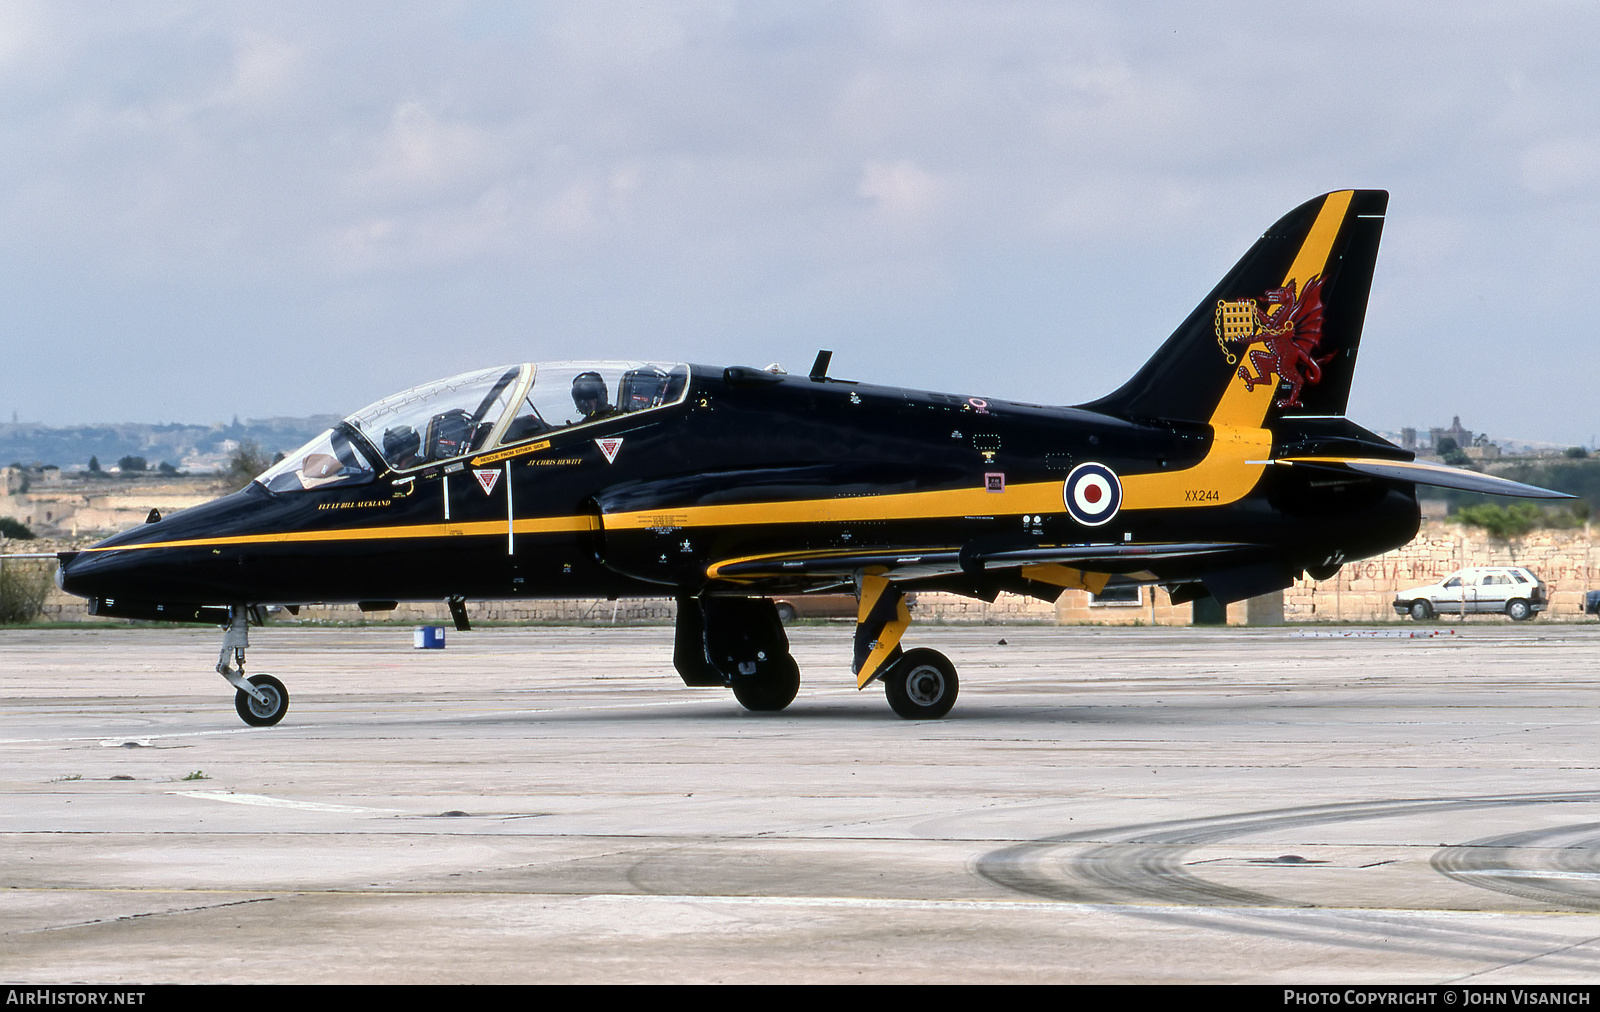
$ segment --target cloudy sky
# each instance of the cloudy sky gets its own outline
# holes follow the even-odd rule
[[[1589,305],[1600,250],[1600,4],[1569,2],[1405,4],[963,2],[187,3],[0,0],[0,412],[39,422],[188,421],[348,411],[414,382],[510,360],[630,357],[807,368],[818,347],[833,348],[835,376],[997,397],[1074,404],[1108,392],[1134,370],[1268,224],[1298,203],[1335,187],[1383,187],[1393,193],[1350,414],[1372,428],[1463,424],[1507,437],[1586,444],[1600,431],[1600,345]]]

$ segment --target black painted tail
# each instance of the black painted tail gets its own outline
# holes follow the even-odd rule
[[[1276,387],[1264,417],[1248,424],[1262,425],[1278,417],[1343,415],[1346,409],[1388,197],[1385,191],[1359,190],[1330,193],[1297,207],[1272,226],[1131,379],[1114,393],[1081,407],[1132,419],[1212,421],[1231,384]]]

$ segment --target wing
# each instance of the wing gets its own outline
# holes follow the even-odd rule
[[[1037,545],[985,548],[932,547],[890,550],[819,550],[750,556],[720,560],[707,567],[706,575],[713,580],[752,584],[770,581],[836,583],[852,579],[858,571],[883,576],[894,582],[907,583],[953,576],[980,577],[1007,574],[1056,586],[1099,590],[1111,575],[1141,573],[1145,571],[1202,569],[1246,561],[1269,550],[1265,546],[1232,542],[1186,542]]]

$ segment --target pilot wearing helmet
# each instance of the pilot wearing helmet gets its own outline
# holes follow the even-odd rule
[[[410,425],[400,425],[386,430],[383,436],[383,455],[394,468],[408,468],[420,463],[421,437]]]
[[[579,422],[595,421],[615,414],[616,410],[609,402],[608,391],[604,380],[599,373],[592,371],[585,371],[574,377],[571,390],[573,402],[580,416]]]

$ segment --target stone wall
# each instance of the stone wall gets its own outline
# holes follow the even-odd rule
[[[1138,604],[1108,603],[1097,603],[1088,592],[1079,590],[1066,590],[1054,605],[1057,621],[1061,624],[1127,625],[1192,625],[1193,608],[1191,604],[1173,605],[1166,591],[1160,587],[1146,586],[1139,588]],[[1235,619],[1233,612],[1239,610],[1238,621],[1242,621],[1242,605],[1229,609],[1230,622]]]
[[[1478,528],[1432,519],[1424,521],[1416,539],[1402,549],[1368,560],[1345,565],[1334,579],[1318,582],[1303,578],[1285,593],[1285,619],[1292,622],[1337,621],[1402,621],[1391,606],[1397,591],[1439,581],[1459,569],[1471,566],[1526,566],[1546,582],[1551,604],[1542,620],[1580,621],[1585,591],[1600,586],[1600,573],[1592,529],[1542,530],[1508,541],[1497,540]],[[1480,621],[1504,621],[1498,616],[1482,616]]]
[[[1052,603],[1003,592],[991,603],[954,594],[917,592],[914,605],[910,610],[913,621],[940,624],[1008,624],[1053,624],[1057,623],[1056,608]]]

